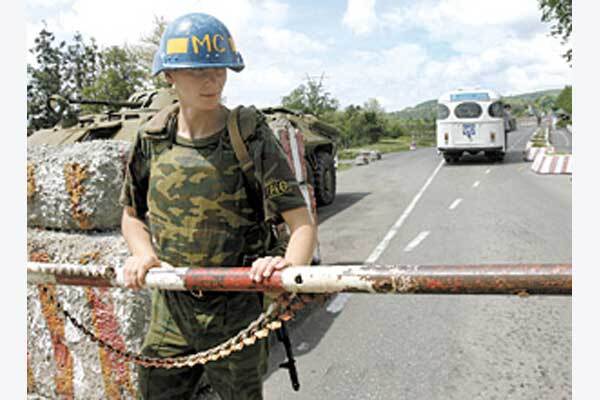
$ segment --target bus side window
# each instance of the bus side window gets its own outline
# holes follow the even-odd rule
[[[488,108],[488,114],[492,117],[496,118],[500,118],[504,117],[504,108],[502,103],[498,101],[491,104]]]
[[[449,117],[450,113],[450,112],[449,108],[445,105],[441,104],[438,103],[437,108],[437,119],[439,120],[443,120]]]

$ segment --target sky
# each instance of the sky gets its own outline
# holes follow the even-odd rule
[[[241,73],[230,72],[224,94],[228,105],[251,104],[261,107],[280,104],[281,99],[309,77],[317,79],[322,76],[325,87],[343,106],[362,104],[375,97],[387,111],[395,111],[438,97],[445,92],[462,87],[492,88],[505,96],[539,90],[561,88],[572,83],[572,70],[561,56],[566,50],[558,38],[550,37],[550,24],[542,23],[537,0],[482,1],[478,0],[295,0],[185,0],[169,1],[105,0],[26,0],[27,49],[33,47],[33,40],[44,25],[61,40],[70,41],[77,30],[87,39],[94,37],[100,46],[135,44],[152,30],[154,18],[160,16],[169,21],[189,12],[211,13],[227,25],[247,66]]]

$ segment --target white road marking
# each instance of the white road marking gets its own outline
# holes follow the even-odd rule
[[[485,172],[485,174],[489,174],[491,171],[492,170],[488,168]]]
[[[449,206],[449,210],[452,210],[458,206],[462,200],[462,198],[458,198]]]
[[[419,245],[430,233],[429,231],[423,231],[405,247],[404,251],[406,252],[410,252],[411,251]]]
[[[351,293],[340,293],[335,296],[335,297],[331,302],[326,308],[326,311],[330,313],[337,313],[341,311],[346,303],[350,298],[351,297]]]
[[[387,247],[392,239],[397,233],[398,230],[412,211],[428,186],[429,186],[443,165],[445,160],[441,160],[437,167],[414,198],[382,240],[371,253],[365,262],[365,264],[371,264],[375,263]],[[337,313],[341,311],[346,303],[351,298],[351,293],[341,293],[336,296],[326,308],[327,311],[331,313]]]
[[[407,207],[399,218],[388,232],[384,238],[372,252],[365,262],[367,264],[375,263],[376,261],[385,250],[391,241],[410,214],[415,207],[424,192],[431,183],[438,172],[444,163],[443,159],[423,186]]]
[[[475,188],[479,186],[480,182],[481,181],[478,181],[474,182],[474,183],[472,187]]]

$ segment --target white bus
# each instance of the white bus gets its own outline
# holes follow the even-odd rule
[[[438,151],[442,153],[447,163],[458,161],[465,151],[473,156],[483,151],[488,159],[495,161],[503,161],[507,149],[506,120],[507,116],[500,95],[493,91],[481,89],[465,90],[460,89],[445,94],[438,99],[436,128],[437,144]]]

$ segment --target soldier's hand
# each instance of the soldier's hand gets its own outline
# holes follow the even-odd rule
[[[280,270],[286,267],[291,265],[291,262],[279,256],[273,257],[268,256],[257,259],[253,263],[250,272],[250,278],[256,282],[261,282],[263,278],[269,278],[275,270]]]
[[[160,260],[154,255],[146,255],[142,256],[131,256],[126,259],[124,269],[124,278],[126,287],[137,290],[143,286],[145,282],[145,275],[149,269],[160,266]]]

